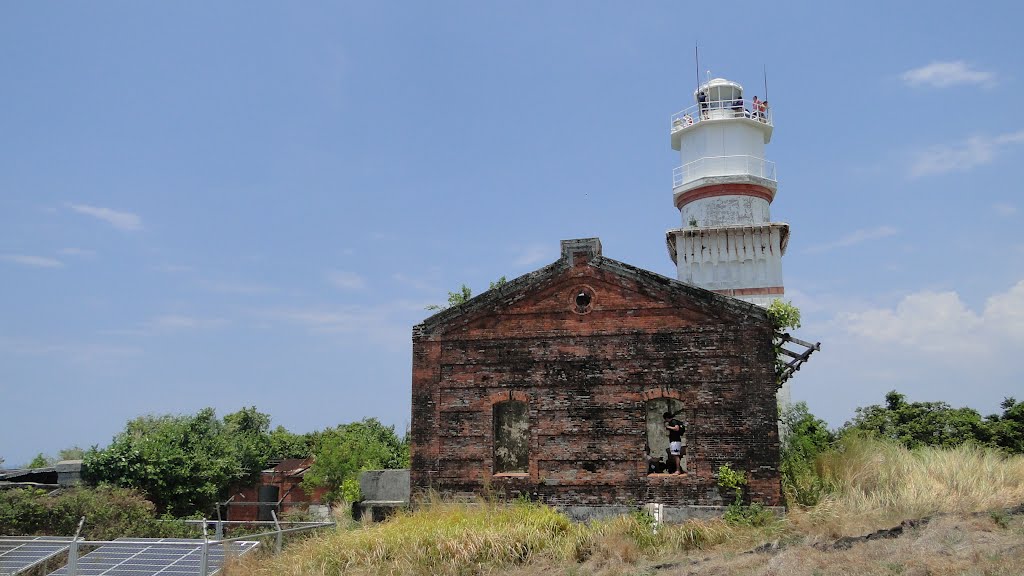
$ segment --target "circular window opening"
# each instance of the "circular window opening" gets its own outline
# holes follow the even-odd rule
[[[573,311],[579,314],[585,314],[590,312],[592,308],[594,299],[594,291],[591,287],[583,285],[577,288],[571,293],[570,302],[573,308]]]
[[[586,293],[586,292],[581,290],[575,297],[575,302],[577,307],[584,308],[590,305],[591,301],[591,296]]]

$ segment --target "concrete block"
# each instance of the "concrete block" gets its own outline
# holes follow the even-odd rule
[[[359,479],[362,501],[384,501],[391,502],[396,501],[408,503],[410,496],[410,473],[408,469],[395,469],[391,470],[381,470],[365,471],[360,474]]]
[[[64,487],[76,486],[82,484],[82,460],[67,460],[56,463],[54,467],[57,473],[57,482],[59,486]]]

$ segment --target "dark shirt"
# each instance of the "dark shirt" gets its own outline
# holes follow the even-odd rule
[[[685,425],[681,422],[675,419],[672,419],[667,422],[667,427],[670,427],[669,432],[669,438],[670,442],[681,442],[681,435],[684,430],[685,432]],[[670,428],[678,426],[679,428],[678,430],[674,430]]]

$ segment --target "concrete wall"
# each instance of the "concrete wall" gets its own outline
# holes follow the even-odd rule
[[[754,121],[747,120],[701,121],[687,130],[680,144],[681,163],[684,165],[701,158],[740,155],[748,155],[764,159],[765,141],[765,127]]]
[[[82,460],[64,460],[56,463],[54,467],[56,471],[58,484],[62,487],[68,487],[80,485],[82,482],[82,473],[83,465]]]
[[[695,221],[697,226],[706,227],[764,224],[770,222],[770,210],[768,200],[751,196],[736,195],[702,198],[687,204],[680,210],[683,228],[690,226],[691,221]]]
[[[683,229],[675,236],[677,257],[678,275],[679,280],[710,290],[743,289],[767,287],[783,288],[781,228],[777,223],[767,225],[704,229]]]
[[[360,473],[359,480],[362,501],[393,502],[409,502],[410,496],[410,474],[408,469],[393,469],[389,470],[383,470],[365,471]]]

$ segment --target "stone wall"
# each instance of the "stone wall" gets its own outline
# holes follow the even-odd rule
[[[752,499],[771,506],[780,503],[779,458],[772,330],[763,312],[751,305],[730,299],[601,257],[599,244],[566,251],[563,243],[563,260],[430,319],[413,330],[412,490],[434,489],[444,493],[502,492],[509,496],[525,494],[556,505],[628,505],[656,502],[672,505],[722,505],[713,474],[722,463],[750,473]],[[677,399],[684,407],[678,418],[686,423],[687,474],[683,476],[648,475],[644,449],[647,433],[646,401],[661,398]],[[527,466],[522,472],[495,474],[494,405],[511,400],[526,402],[529,428]]]

